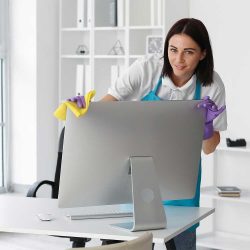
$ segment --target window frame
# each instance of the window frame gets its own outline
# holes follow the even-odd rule
[[[8,46],[9,36],[9,22],[8,24],[9,16],[9,0],[0,0],[0,15],[2,16],[1,21],[2,24],[0,28],[0,60],[1,60],[0,65],[1,74],[0,75],[0,135],[0,145],[1,143],[0,150],[1,150],[0,155],[1,159],[0,160],[0,172],[1,170],[0,179],[0,193],[6,192],[8,190],[9,184],[8,178],[9,174],[8,162],[9,158],[8,159],[9,153],[8,146],[9,138],[8,114],[7,110],[8,110],[9,97],[8,93],[9,79],[9,50]]]

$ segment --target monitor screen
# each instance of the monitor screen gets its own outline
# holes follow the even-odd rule
[[[66,122],[59,193],[59,207],[75,207],[132,203],[131,188],[130,157],[151,157],[154,163],[157,180],[162,200],[171,199],[181,199],[192,198],[195,194],[202,143],[203,127],[203,113],[195,107],[198,101],[190,100],[191,101],[127,102],[92,102],[85,116],[77,118],[68,110]]]

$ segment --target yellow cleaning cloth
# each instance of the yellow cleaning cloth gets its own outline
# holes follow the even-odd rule
[[[66,118],[67,108],[68,108],[74,113],[76,117],[83,116],[87,111],[89,107],[91,99],[93,98],[96,92],[94,91],[96,90],[91,90],[93,91],[89,91],[85,96],[85,104],[86,104],[85,108],[79,108],[75,102],[66,101],[61,104],[56,110],[54,113],[54,116],[58,119],[62,120],[66,120]]]

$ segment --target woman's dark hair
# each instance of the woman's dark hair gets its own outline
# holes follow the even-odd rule
[[[206,55],[204,59],[200,61],[197,67],[195,72],[198,78],[203,86],[211,85],[213,81],[213,72],[214,66],[212,50],[211,46],[208,32],[204,24],[199,20],[192,18],[185,18],[176,22],[169,31],[167,35],[165,40],[164,51],[164,63],[162,72],[162,76],[170,76],[173,70],[170,64],[168,57],[168,51],[169,41],[173,35],[178,34],[185,34],[192,38],[199,46],[202,51],[206,50]]]

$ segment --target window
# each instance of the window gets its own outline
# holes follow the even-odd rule
[[[2,57],[0,60],[0,188],[3,188],[4,186],[4,172],[5,154],[4,139],[5,127],[4,129],[5,124],[3,115],[4,113],[4,106],[3,99],[4,101],[3,94],[4,76],[4,60]]]
[[[7,85],[6,81],[7,77],[6,78],[7,66],[6,68],[7,62],[7,54],[8,56],[7,49],[7,26],[8,0],[0,0],[0,192],[5,191],[6,176],[5,172],[6,166],[6,111],[6,89]]]

